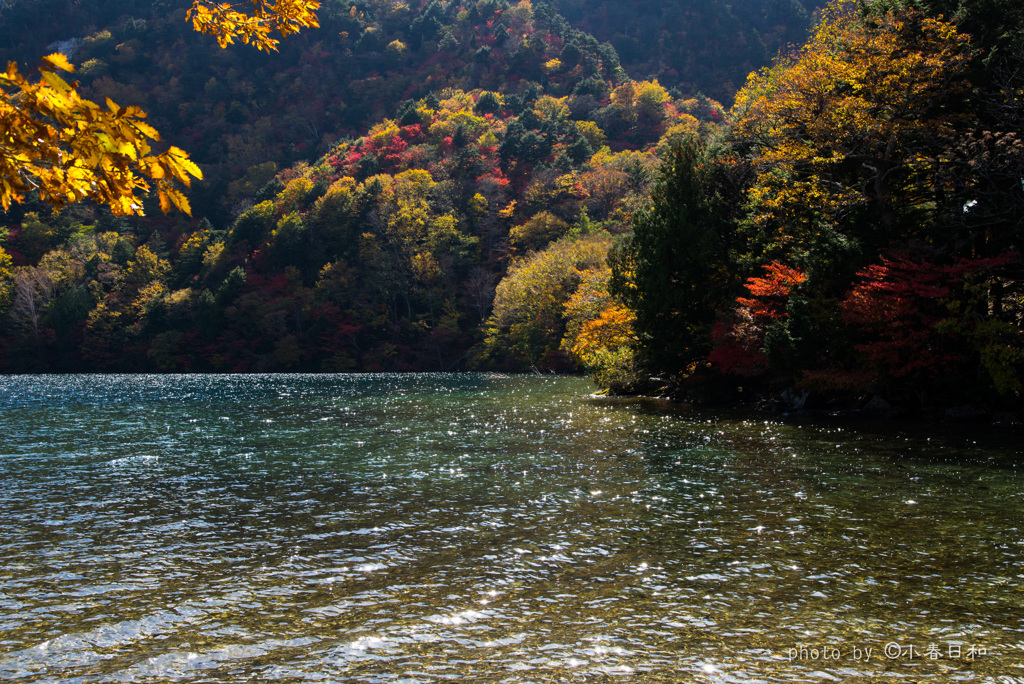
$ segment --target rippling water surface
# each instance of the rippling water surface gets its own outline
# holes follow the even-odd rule
[[[776,424],[698,414],[655,401],[597,399],[580,379],[476,375],[332,376],[57,376],[0,378],[0,679],[23,681],[642,682],[1024,682],[1024,488],[1017,472],[1023,449],[1014,436],[934,434],[857,426]]]

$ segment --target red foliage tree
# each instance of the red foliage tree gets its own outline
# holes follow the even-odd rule
[[[841,304],[842,320],[855,326],[862,336],[862,342],[854,346],[863,363],[881,378],[912,378],[933,379],[952,376],[968,359],[970,348],[963,338],[976,323],[967,311],[980,305],[967,285],[984,278],[984,274],[1015,259],[1015,253],[991,258],[961,259],[951,264],[940,264],[925,260],[916,260],[905,254],[896,254],[862,270],[857,275],[859,280]],[[981,318],[986,317],[988,307],[982,303],[986,311],[979,312]]]
[[[761,375],[768,368],[768,362],[763,350],[764,337],[768,326],[774,321],[787,317],[785,309],[788,298],[794,287],[806,281],[807,277],[802,270],[774,261],[765,266],[766,277],[750,277],[745,286],[752,296],[736,298],[738,306],[734,309],[731,320],[718,322],[712,330],[712,339],[715,345],[707,360],[723,373],[744,376]]]

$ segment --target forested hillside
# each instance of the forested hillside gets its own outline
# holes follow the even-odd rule
[[[228,185],[252,166],[273,160],[280,168],[299,160],[311,161],[342,136],[357,136],[393,112],[400,102],[448,87],[518,92],[520,83],[535,82],[553,96],[565,95],[600,62],[607,76],[620,66],[611,39],[630,53],[630,75],[658,79],[663,86],[689,96],[702,92],[727,104],[749,71],[767,63],[784,43],[803,41],[810,19],[800,4],[783,6],[774,0],[752,0],[739,7],[708,0],[685,11],[666,5],[591,3],[586,7],[568,2],[530,6],[529,25],[496,3],[424,2],[331,0],[319,10],[321,28],[289,37],[272,55],[241,46],[223,51],[215,41],[196,36],[186,18],[187,0],[77,3],[64,0],[17,0],[0,7],[0,60],[15,60],[25,69],[53,49],[64,50],[79,67],[76,75],[85,96],[139,106],[169,142],[188,151],[209,180],[193,189],[193,205],[217,224],[231,220],[230,210],[239,197]],[[601,42],[578,30],[582,26],[608,34]],[[567,21],[556,12],[568,12],[576,19]]]
[[[296,34],[278,45],[278,52],[260,52],[246,45],[222,50],[215,41],[195,34],[186,18],[187,1],[73,4],[62,22],[64,4],[46,0],[38,3],[16,2],[0,11],[9,46],[0,57],[17,60],[26,68],[48,51],[46,40],[62,41],[50,47],[64,50],[78,66],[76,73],[83,94],[97,101],[112,100],[141,107],[166,140],[188,151],[208,179],[191,193],[197,213],[220,225],[228,223],[245,190],[229,184],[254,166],[273,161],[280,169],[299,160],[312,161],[340,138],[360,135],[381,119],[393,115],[399,103],[450,87],[518,91],[518,83],[539,82],[552,95],[566,95],[586,75],[611,76],[619,66],[614,50],[552,18],[551,10],[534,12],[528,2],[519,8],[491,3],[427,3],[415,9],[396,1],[361,3],[341,0],[325,3],[319,13],[321,28]],[[560,69],[544,66],[567,48],[577,57]]]
[[[612,45],[626,70],[636,78],[657,78],[668,87],[676,87],[685,92],[700,92],[729,105],[734,95],[743,84],[748,73],[771,61],[782,50],[789,50],[806,42],[814,12],[826,4],[823,0],[710,0],[703,2],[662,2],[658,0],[638,0],[620,3],[596,3],[589,0],[557,0],[554,4],[569,23]]]
[[[513,261],[568,234],[626,231],[657,165],[657,146],[691,134],[703,134],[725,119],[720,105],[707,99],[674,97],[656,82],[633,82],[621,71],[614,50],[528,3],[424,4],[416,14],[393,2],[366,7],[334,2],[321,13],[321,28],[281,43],[281,54],[264,55],[242,48],[225,50],[189,32],[181,9],[149,20],[123,19],[116,35],[100,30],[75,49],[85,93],[148,107],[151,123],[191,153],[211,181],[192,193],[193,220],[180,216],[124,219],[81,203],[58,215],[39,202],[16,206],[8,213],[7,364],[12,369],[304,370],[450,368],[482,363],[513,367],[573,367],[559,347],[563,325],[560,299],[552,304],[553,330],[520,353],[496,343],[480,348],[495,285]],[[308,137],[321,124],[336,133],[379,121],[337,144]],[[305,144],[322,146],[326,155],[292,167],[283,166]],[[329,55],[319,39],[328,37],[336,44]],[[547,362],[534,359],[535,348],[552,357]]]
[[[181,6],[126,4],[122,15],[74,5],[69,14],[93,25],[65,48],[79,65],[80,90],[94,99],[141,105],[168,142],[188,150],[207,178],[191,191],[193,214],[123,218],[84,202],[57,213],[44,203],[29,200],[7,211],[0,247],[1,366],[7,371],[287,371],[500,369],[586,370],[619,392],[646,389],[652,376],[687,397],[729,399],[773,394],[916,405],[962,402],[1017,405],[1024,371],[1020,242],[1024,208],[1024,154],[1020,140],[1022,11],[1011,3],[836,3],[823,11],[807,45],[790,48],[762,69],[779,47],[805,36],[815,5],[791,3],[584,5],[566,0],[553,6],[500,0],[407,4],[337,0],[320,7],[320,28],[304,30],[267,55],[191,33]],[[5,7],[6,52],[20,60],[60,33],[44,22],[18,36],[28,5]],[[698,89],[734,103],[730,112]]]

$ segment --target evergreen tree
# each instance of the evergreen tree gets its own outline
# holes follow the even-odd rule
[[[717,311],[727,302],[735,284],[735,277],[730,258],[735,226],[731,209],[739,204],[738,197],[724,196],[718,179],[720,163],[705,143],[692,138],[675,144],[664,162],[652,191],[650,207],[634,215],[632,235],[614,251],[610,259],[612,266],[612,294],[621,298],[636,314],[635,328],[644,350],[645,360],[656,370],[682,374],[690,365],[705,359],[711,347],[711,330]]]

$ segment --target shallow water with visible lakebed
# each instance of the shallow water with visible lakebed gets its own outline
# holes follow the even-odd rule
[[[479,374],[414,375],[110,376],[0,377],[0,679],[29,682],[612,682],[1024,682],[1024,439],[991,430],[816,422],[782,423],[694,411],[656,400],[600,398],[583,379]]]

